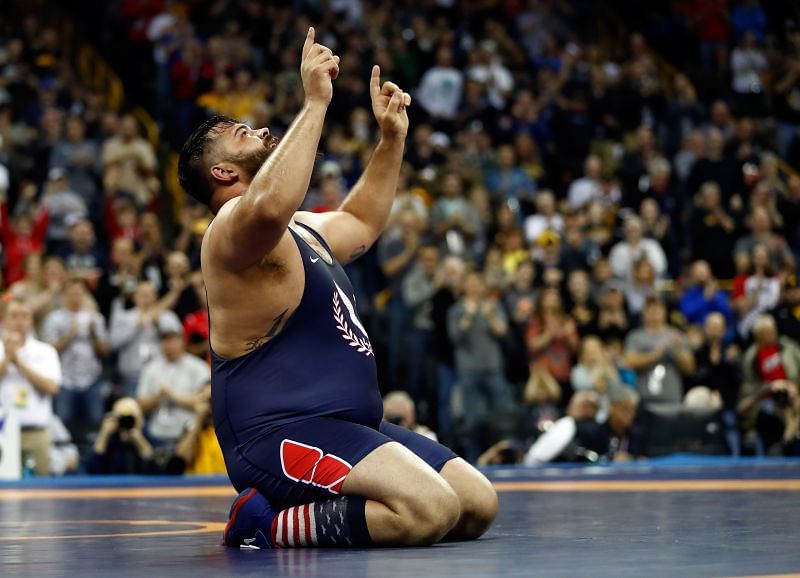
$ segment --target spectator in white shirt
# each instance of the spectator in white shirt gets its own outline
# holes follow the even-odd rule
[[[624,239],[613,246],[609,254],[609,260],[614,277],[626,281],[632,281],[635,264],[643,258],[647,259],[653,267],[658,278],[663,278],[667,267],[666,257],[659,243],[653,239],[643,238],[643,225],[641,219],[634,215],[629,215],[624,221]]]
[[[160,333],[162,355],[149,362],[143,369],[137,391],[138,402],[147,419],[146,426],[149,437],[158,445],[169,447],[175,445],[194,418],[194,409],[198,396],[210,378],[210,369],[207,363],[186,352],[184,337],[181,330],[167,329]]]
[[[741,44],[731,52],[730,63],[732,74],[732,88],[734,92],[737,112],[740,115],[758,115],[761,111],[763,104],[764,83],[762,76],[768,64],[766,55],[758,46],[756,37],[752,32],[748,32],[743,36]]]
[[[425,72],[421,79],[419,88],[416,93],[416,100],[423,109],[435,120],[442,120],[451,121],[455,119],[462,97],[462,92],[464,81],[463,73],[453,66],[453,52],[450,46],[442,46],[437,50],[436,65]]]
[[[35,471],[37,475],[46,476],[50,473],[50,450],[52,442],[47,428],[53,414],[52,399],[58,393],[61,381],[61,370],[58,354],[54,347],[31,336],[33,317],[29,304],[13,299],[7,306],[3,322],[3,333],[0,345],[0,404],[4,409],[18,412],[21,429],[21,443],[23,454],[29,453],[35,461]]]
[[[568,189],[567,202],[569,207],[575,209],[581,209],[594,200],[600,200],[606,204],[619,202],[621,198],[621,193],[617,185],[607,185],[603,182],[602,175],[603,168],[601,159],[595,155],[589,155],[586,159],[584,165],[584,176],[573,181]]]
[[[498,53],[496,41],[486,39],[482,41],[479,46],[471,55],[472,62],[467,72],[468,78],[485,85],[489,102],[492,107],[498,110],[505,109],[507,100],[514,87],[514,79],[508,68],[504,66]]]
[[[602,164],[600,158],[595,155],[589,155],[584,162],[584,176],[573,181],[570,185],[567,195],[567,201],[570,208],[581,208],[593,200],[598,199],[602,196],[601,179]]]
[[[524,228],[525,238],[528,243],[532,245],[536,243],[541,234],[548,230],[553,230],[560,234],[564,232],[564,220],[561,214],[556,211],[556,204],[555,197],[552,191],[544,189],[537,194],[535,199],[536,213],[527,217],[524,222]]]

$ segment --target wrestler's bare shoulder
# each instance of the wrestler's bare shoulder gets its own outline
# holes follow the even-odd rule
[[[224,215],[222,209],[209,226],[203,241],[201,252],[202,270],[207,292],[212,328],[212,345],[217,353],[226,357],[232,357],[246,353],[254,343],[260,343],[280,319],[277,330],[297,307],[302,297],[304,282],[304,271],[300,254],[296,244],[287,230],[274,248],[249,267],[238,269],[227,266],[222,254],[215,251],[214,244],[220,241],[216,237],[225,233],[220,227],[235,226],[230,222],[224,222],[230,215]]]

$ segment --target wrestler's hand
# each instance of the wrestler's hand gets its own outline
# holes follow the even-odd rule
[[[376,64],[371,71],[370,90],[373,112],[381,130],[382,136],[399,137],[403,138],[407,135],[409,120],[405,108],[411,104],[411,97],[408,93],[404,92],[394,83],[388,81],[380,85],[380,68]]]
[[[314,42],[315,36],[314,28],[310,27],[302,50],[301,77],[307,102],[320,102],[326,105],[330,103],[332,96],[332,80],[338,77],[339,69],[339,57],[334,55],[330,49]]]

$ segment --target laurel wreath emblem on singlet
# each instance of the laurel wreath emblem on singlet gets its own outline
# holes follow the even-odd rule
[[[358,336],[350,327],[342,311],[340,304],[340,300],[338,292],[334,290],[333,297],[333,304],[334,318],[337,323],[336,327],[341,331],[341,336],[351,347],[355,348],[358,352],[363,353],[367,356],[374,356],[372,347],[369,340]]]

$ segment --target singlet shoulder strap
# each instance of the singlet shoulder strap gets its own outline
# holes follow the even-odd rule
[[[324,238],[316,230],[309,226],[303,223],[298,221],[293,221],[298,225],[310,233],[326,250],[333,258],[333,252],[328,244]]]

